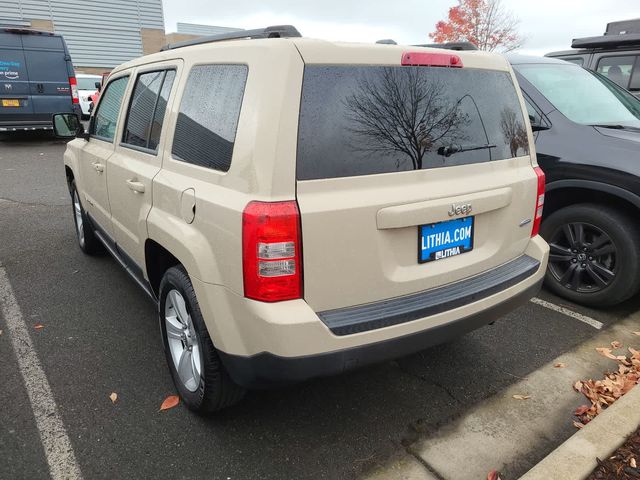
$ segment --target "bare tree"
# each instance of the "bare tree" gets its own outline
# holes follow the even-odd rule
[[[436,145],[456,141],[460,142],[466,138],[462,133],[463,127],[469,123],[468,116],[460,110],[461,99],[453,102],[444,92],[444,83],[419,74],[418,69],[412,68],[403,69],[385,68],[381,76],[370,78],[364,76],[358,80],[357,93],[348,96],[345,100],[347,116],[350,121],[349,131],[353,133],[356,140],[351,146],[355,151],[374,153],[403,153],[409,157],[415,170],[423,167],[423,159],[426,153],[435,149]]]
[[[508,52],[521,47],[525,39],[518,31],[519,21],[512,13],[505,9],[500,0],[458,0],[458,5],[449,9],[447,21],[438,21],[435,31],[429,34],[430,38],[439,43],[457,41],[469,41],[475,44],[480,50]]]
[[[518,156],[518,151],[522,148],[524,153],[528,153],[528,137],[526,129],[522,119],[521,114],[517,114],[513,109],[506,108],[501,111],[501,127],[506,143],[509,144],[511,155],[513,157]]]

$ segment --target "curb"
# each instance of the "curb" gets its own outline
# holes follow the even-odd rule
[[[612,454],[640,425],[640,387],[636,386],[619,399],[553,451],[523,476],[520,480],[581,480],[587,477],[597,466],[596,457],[603,459]]]

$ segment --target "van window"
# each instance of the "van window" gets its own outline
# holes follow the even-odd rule
[[[118,116],[123,97],[126,89],[129,77],[125,76],[114,80],[107,85],[105,90],[102,94],[90,133],[97,138],[107,141],[112,142],[114,138],[116,130]]]
[[[636,60],[636,56],[630,55],[624,56],[613,56],[603,57],[599,59],[597,67],[597,72],[602,74],[620,86],[624,88],[628,87],[634,64]]]
[[[67,63],[64,51],[53,51],[55,52],[40,50],[24,50],[25,57],[30,80],[33,82],[63,82],[68,83],[69,75],[67,68]]]
[[[247,65],[200,65],[192,68],[185,87],[178,116],[172,150],[172,155],[178,160],[209,168],[226,172],[230,167],[238,122],[248,71]]]
[[[365,175],[454,166],[510,158],[529,154],[528,139],[521,106],[510,76],[505,72],[475,69],[457,69],[422,67],[346,66],[323,66],[305,66],[299,127],[297,165],[297,179],[302,180]]]
[[[151,134],[155,121],[162,120],[167,103],[166,97],[171,88],[175,74],[172,69],[167,77],[167,70],[142,73],[138,77],[131,98],[129,109],[122,140],[122,144],[156,150],[161,128],[156,128],[156,135],[151,142]],[[160,91],[164,91],[165,98],[160,101]]]

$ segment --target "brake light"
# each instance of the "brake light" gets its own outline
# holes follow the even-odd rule
[[[76,77],[69,77],[70,91],[71,91],[72,101],[74,104],[78,104],[79,102],[77,83]]]
[[[543,171],[540,167],[535,167],[534,170],[537,176],[537,190],[536,203],[533,226],[531,234],[532,237],[538,235],[541,221],[543,213],[543,209],[545,197],[545,175]]]
[[[244,208],[242,230],[244,290],[245,297],[265,302],[274,302],[301,298],[302,294],[301,231],[299,210],[295,201],[285,201],[283,202],[251,202]]]
[[[461,59],[458,55],[447,53],[437,53],[415,52],[405,52],[403,54],[401,64],[404,66],[419,66],[442,67],[462,68],[463,64]]]

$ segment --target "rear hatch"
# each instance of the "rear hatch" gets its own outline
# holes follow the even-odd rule
[[[303,241],[304,298],[314,310],[321,311],[373,302],[430,289],[482,273],[522,255],[530,240],[537,192],[537,177],[531,164],[529,140],[520,100],[509,65],[499,57],[478,53],[457,56],[460,68],[403,65],[403,52],[394,46],[391,54],[383,48],[380,60],[368,49],[365,61],[358,61],[358,52],[343,54],[339,64],[332,64],[323,56],[303,48],[299,47],[305,62],[297,154],[297,196],[301,217]],[[444,54],[448,65],[451,54]],[[440,64],[437,54],[432,60]]]

